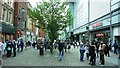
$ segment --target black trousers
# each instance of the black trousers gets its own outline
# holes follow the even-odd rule
[[[117,54],[117,49],[115,47],[114,51],[114,54]]]
[[[86,57],[88,61],[89,59],[89,53],[86,53]]]
[[[23,46],[21,46],[21,51],[23,51]]]
[[[13,55],[15,58],[16,54],[16,48],[13,48]]]
[[[96,63],[96,54],[92,54],[90,59],[91,65],[95,65]]]
[[[11,55],[11,50],[7,50],[7,57],[10,57]]]

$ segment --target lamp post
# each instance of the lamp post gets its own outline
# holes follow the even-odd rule
[[[89,29],[90,25],[90,0],[88,0],[88,27],[87,27],[89,38],[89,42],[90,46],[92,42],[91,39],[92,41],[91,37],[90,28]]]
[[[112,47],[113,38],[113,34],[112,21],[112,14],[111,9],[112,5],[111,7],[111,1],[113,0],[110,0],[110,44]]]
[[[22,19],[23,17],[22,22],[25,34],[25,44],[26,42],[26,18],[25,17],[26,13],[25,15],[26,11],[23,7],[22,10]]]

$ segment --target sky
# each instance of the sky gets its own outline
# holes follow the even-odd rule
[[[36,2],[41,2],[42,0],[28,0],[28,2],[30,2],[31,5],[34,7],[36,6]],[[65,0],[59,0],[61,2],[65,1]],[[44,0],[44,1],[49,1],[49,0]],[[72,0],[71,0],[72,1]],[[73,1],[74,1],[74,0]]]
[[[36,4],[36,2],[40,2],[42,0],[29,0],[27,1],[30,2],[30,3],[34,8]]]

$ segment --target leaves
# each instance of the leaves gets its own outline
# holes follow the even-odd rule
[[[69,9],[67,9],[67,4],[63,2],[62,4],[62,2],[58,2],[58,0],[51,0],[48,2],[43,2],[45,1],[38,3],[37,7],[34,8],[30,10],[29,15],[32,20],[36,19],[40,22],[37,23],[39,24],[38,27],[44,29],[42,30],[48,32],[48,35],[51,41],[53,41],[53,40],[58,38],[59,34],[59,31],[65,31],[67,26],[71,25],[72,19],[72,15]]]

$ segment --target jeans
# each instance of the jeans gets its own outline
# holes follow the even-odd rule
[[[63,60],[62,59],[62,51],[59,51],[59,61]]]
[[[83,50],[80,50],[80,61],[83,61],[84,54]]]

